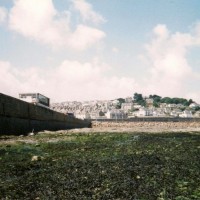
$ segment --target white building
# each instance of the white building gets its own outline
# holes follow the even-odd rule
[[[104,113],[102,111],[96,110],[98,111],[94,111],[90,112],[90,115],[91,119],[97,119],[102,117],[103,115],[104,117]]]
[[[170,107],[165,107],[163,108],[165,113],[168,114],[170,114],[172,110]]]
[[[171,116],[176,117],[180,116],[182,113],[183,112],[179,109],[175,109],[171,111],[170,114]]]
[[[192,103],[188,106],[191,108],[195,108],[200,106],[200,105],[196,103]]]
[[[113,105],[117,105],[119,102],[119,100],[117,99],[113,100],[112,103]]]
[[[142,107],[142,109],[141,107],[137,113],[138,118],[139,117],[146,116],[152,116],[153,114],[153,110],[151,109],[146,108]]]
[[[142,106],[136,103],[134,103],[133,106],[133,108],[140,109]]]
[[[133,109],[133,103],[122,103],[121,108],[123,110],[126,112]]]
[[[47,97],[39,93],[22,93],[20,94],[19,95],[19,99],[25,101],[29,103],[33,103],[33,104],[48,108],[49,108],[50,103],[50,99]]]
[[[198,111],[194,114],[194,118],[195,117],[199,118],[200,116],[200,111]]]
[[[183,111],[183,113],[178,116],[182,117],[187,118],[192,118],[193,116],[191,111],[190,110],[187,110]]]
[[[120,119],[126,119],[127,117],[127,115],[123,112],[125,111],[119,110],[111,110],[110,112],[110,110],[104,115],[109,119],[117,119],[115,120]]]
[[[172,108],[177,108],[177,105],[175,104],[167,104],[167,107]]]
[[[83,119],[91,119],[90,114],[87,112],[83,112],[85,111],[81,112],[75,112],[75,114],[74,114],[76,118]]]
[[[167,106],[167,104],[165,103],[160,103],[160,108],[166,108]]]
[[[155,101],[151,98],[148,98],[144,101],[146,101],[146,105],[149,107],[153,107],[153,102]]]
[[[126,97],[125,99],[125,103],[132,103],[133,102],[133,98],[131,97]]]
[[[153,116],[158,117],[165,117],[166,115],[164,111],[165,110],[161,108],[159,109],[160,108],[153,110]]]

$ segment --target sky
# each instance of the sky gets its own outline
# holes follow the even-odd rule
[[[200,104],[200,89],[199,85],[200,79],[200,0],[96,0],[0,0],[0,92],[17,98],[19,93],[38,92],[50,98],[52,102],[96,100],[106,100],[131,96],[136,92],[145,95],[156,94],[162,96],[190,98]]]

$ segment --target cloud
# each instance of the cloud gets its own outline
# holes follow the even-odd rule
[[[38,1],[36,5],[35,0],[16,0],[9,14],[9,28],[14,31],[26,37],[50,46],[53,48],[71,48],[77,50],[84,50],[96,44],[105,37],[105,33],[102,31],[96,28],[82,24],[73,24],[74,29],[72,29],[71,21],[71,17],[72,13],[69,11],[60,12],[56,10],[53,4],[52,0],[46,0]],[[95,17],[95,13],[90,6],[90,11]],[[85,1],[84,3],[89,6]]]
[[[5,61],[0,61],[0,72],[1,76],[0,83],[0,91],[1,93],[10,94],[15,94],[15,87],[11,87],[11,83],[14,86],[18,86],[19,84],[18,78],[17,80],[16,78],[10,63]]]
[[[43,69],[38,67],[34,67],[23,70],[18,69],[10,64],[9,62],[0,62],[0,73],[4,78],[0,80],[0,91],[6,94],[17,97],[18,93],[29,92],[39,92],[43,94],[48,96],[57,102],[69,100],[81,100],[104,99],[111,99],[119,97],[124,97],[132,95],[133,88],[138,88],[137,84],[133,78],[125,77],[120,77],[114,76],[108,77],[104,74],[111,68],[106,63],[100,62],[96,60],[89,62],[82,63],[77,61],[71,60],[65,60],[58,66],[48,70],[47,74],[47,69]]]
[[[7,12],[6,8],[2,7],[0,7],[0,24],[4,22],[5,22],[7,16]]]
[[[91,21],[95,23],[96,24],[102,23],[105,22],[105,19],[99,14],[94,11],[91,4],[88,3],[84,0],[72,0],[73,4],[75,9],[79,11],[81,16],[83,20],[83,21],[87,22],[85,21]]]
[[[188,61],[187,55],[191,47],[198,46],[200,45],[199,40],[200,38],[200,34],[197,34],[200,29],[197,23],[194,28],[195,32],[187,33],[179,33],[181,32],[172,33],[168,30],[167,26],[162,24],[158,24],[153,30],[153,37],[151,41],[145,46],[148,60],[149,62],[149,68],[150,72],[148,80],[147,89],[150,93],[157,93],[162,95],[177,96],[187,96],[187,93],[190,88],[191,79],[192,80],[197,82],[196,75],[193,71]]]
[[[117,53],[119,52],[119,49],[115,47],[113,47],[112,50],[112,52]]]
[[[88,48],[94,44],[98,41],[100,41],[104,36],[105,38],[105,34],[97,29],[92,28],[84,25],[78,25],[76,30],[75,31],[71,36],[68,42],[69,46],[70,46],[76,49],[85,50],[83,49]]]

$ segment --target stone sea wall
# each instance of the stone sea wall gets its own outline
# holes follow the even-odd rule
[[[166,121],[162,122],[158,121],[122,121],[118,122],[114,121],[103,121],[105,122],[93,121],[92,123],[92,127],[95,128],[113,128],[121,130],[121,129],[128,130],[141,130],[139,131],[146,130],[144,131],[153,130],[157,131],[162,130],[181,130],[186,129],[184,130],[199,129],[200,127],[200,121],[195,119],[194,120],[182,121],[175,121],[177,122],[171,121]]]
[[[42,107],[31,104],[9,96],[0,93],[0,135],[18,135],[25,134],[29,133],[33,131],[35,132],[45,130],[49,130],[53,131],[65,129],[78,128],[91,127],[91,121],[81,120],[73,117]]]

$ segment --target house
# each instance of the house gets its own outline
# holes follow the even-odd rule
[[[47,97],[39,93],[20,93],[19,95],[19,99],[25,101],[29,103],[32,103],[39,106],[49,108],[50,104],[50,99]]]
[[[90,114],[87,112],[83,111],[81,112],[75,112],[75,117],[81,119],[91,119]]]
[[[200,116],[200,111],[197,111],[194,115],[194,117],[199,118]]]
[[[141,107],[137,113],[138,118],[139,117],[144,116],[152,116],[153,114],[153,110],[151,109],[146,108],[142,107],[142,109]]]
[[[98,111],[94,111],[90,112],[90,118],[93,119],[102,118],[100,117],[104,116],[104,113],[102,111],[96,110]]]
[[[104,115],[109,119],[117,119],[115,120],[120,119],[126,119],[127,117],[127,115],[123,112],[125,111],[114,109],[116,110],[110,110]]]
[[[116,99],[112,101],[112,104],[116,106],[119,102],[119,101],[120,100]]]
[[[158,117],[165,117],[166,115],[164,111],[164,109],[160,108],[153,110],[153,116]]]
[[[191,111],[190,110],[187,110],[183,111],[183,113],[178,116],[182,117],[187,118],[192,118],[193,116]]]
[[[178,104],[176,105],[178,109],[179,108],[182,109],[186,107],[187,106],[185,106],[182,104]]]
[[[128,111],[133,109],[133,103],[122,103],[121,108],[123,110],[126,112],[128,112]]]
[[[126,97],[125,99],[125,103],[132,103],[133,102],[133,98],[131,97]]]
[[[138,109],[142,107],[142,106],[136,103],[133,103],[133,108]]]
[[[177,108],[177,105],[175,104],[167,104],[167,107],[172,108]]]
[[[173,109],[170,113],[171,116],[176,117],[177,117],[182,114],[182,111],[179,109]]]
[[[172,110],[170,107],[165,107],[163,108],[165,113],[168,114],[170,114]]]
[[[200,105],[196,103],[192,103],[188,106],[191,108],[195,108],[200,106]]]
[[[160,103],[160,108],[166,108],[167,106],[167,104],[165,103]]]
[[[147,98],[146,101],[145,99],[147,107],[153,107],[153,102],[155,101],[151,98]]]

